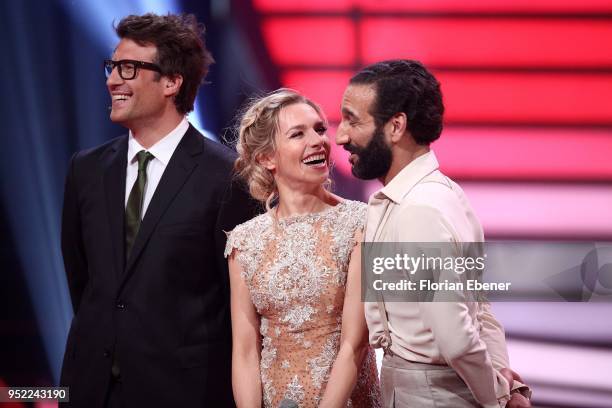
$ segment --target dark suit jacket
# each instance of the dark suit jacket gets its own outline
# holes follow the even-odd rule
[[[234,181],[231,172],[235,154],[228,148],[208,140],[190,126],[167,166],[146,212],[129,259],[125,259],[124,237],[125,189],[128,137],[123,136],[96,148],[75,154],[71,161],[66,183],[62,225],[62,251],[75,314],[69,333],[63,365],[61,384],[70,387],[70,405],[77,407],[102,407],[109,384],[113,352],[120,365],[124,405],[128,407],[216,407],[233,406],[231,386],[231,337],[228,269],[223,254],[225,233],[253,216],[256,208],[241,185]]]

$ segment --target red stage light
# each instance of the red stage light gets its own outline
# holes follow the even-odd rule
[[[311,0],[307,1],[301,0],[253,0],[253,3],[256,9],[263,12],[290,12],[297,11],[301,12],[324,11],[346,11],[353,7],[354,0]]]
[[[286,86],[297,89],[316,102],[321,105],[327,116],[330,121],[339,121],[342,96],[352,74],[352,71],[297,70],[293,71],[286,71],[282,76],[282,83]]]
[[[347,18],[271,18],[265,20],[262,26],[262,32],[272,59],[276,64],[283,65],[299,64],[304,65],[351,65],[355,57],[355,33],[354,26],[351,20]]]
[[[523,68],[528,67],[565,67],[570,68],[612,66],[612,54],[609,50],[612,43],[612,25],[607,21],[598,21],[555,19],[515,18],[476,19],[472,18],[435,18],[366,18],[361,25],[362,57],[366,63],[395,58],[417,59],[430,66]]]
[[[488,127],[484,128],[456,127],[448,127],[433,147],[440,161],[442,169],[452,177],[463,179],[494,180],[561,180],[565,181],[612,180],[612,162],[609,157],[612,150],[612,130],[575,129],[567,128],[506,128]]]
[[[435,72],[441,84],[447,109],[446,118],[449,122],[494,123],[500,122],[522,124],[526,123],[563,124],[612,124],[612,111],[609,102],[612,93],[612,75],[600,74],[578,75],[571,74],[535,73],[450,72]]]
[[[584,0],[580,1],[566,0],[515,0],[511,1],[505,0],[489,0],[485,1],[479,0],[409,0],[312,0],[308,1],[298,0],[253,0],[253,4],[257,10],[264,12],[301,12],[340,11],[359,10],[365,12],[379,13],[384,12],[463,12],[527,13],[546,12],[576,13],[583,12],[612,12],[612,3],[608,0]]]
[[[489,0],[485,1],[479,0],[385,0],[354,0],[354,4],[361,10],[372,12],[427,12],[431,13],[436,12],[446,13],[451,12],[461,12],[465,13],[472,12],[517,13],[542,12],[546,13],[555,12],[565,12],[569,13],[584,12],[612,12],[612,3],[608,0],[583,0],[579,1],[573,0]],[[281,3],[283,0],[267,0],[266,3]]]

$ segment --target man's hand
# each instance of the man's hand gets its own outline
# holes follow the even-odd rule
[[[525,382],[522,379],[519,374],[508,368],[504,368],[500,370],[500,372],[508,382],[510,387],[511,390],[515,379],[516,380],[520,382],[523,383]]]
[[[507,408],[531,408],[530,400],[518,392],[511,393],[511,398],[506,405]],[[519,374],[508,368],[504,368],[499,371],[508,382],[511,390],[515,380],[524,383],[522,379]]]
[[[506,405],[506,408],[531,408],[532,406],[529,400],[518,392],[516,392],[511,395],[511,398]]]

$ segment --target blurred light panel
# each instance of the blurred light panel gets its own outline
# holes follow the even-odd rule
[[[253,3],[256,9],[265,12],[292,12],[296,11],[301,12],[341,11],[349,11],[354,5],[354,0],[312,0],[308,1],[300,0],[254,0]]]
[[[448,13],[452,12],[469,13],[573,13],[598,12],[612,12],[612,3],[608,0],[536,0],[489,0],[485,1],[479,0],[400,0],[354,0],[353,3],[358,9],[369,12],[403,12]],[[282,2],[277,0],[276,4]],[[269,0],[273,4],[274,0]]]
[[[546,302],[496,302],[491,305],[495,315],[504,322],[504,328],[516,338],[529,338],[552,342],[556,341],[576,344],[606,346],[612,338],[612,327],[609,323],[610,307],[608,303]],[[546,319],[540,318],[546,315]]]
[[[340,118],[340,106],[345,87],[352,73],[351,71],[321,70],[286,70],[282,75],[282,81],[285,86],[298,90],[319,104],[322,108],[330,121],[338,121]]]
[[[510,18],[485,20],[470,18],[453,18],[436,17],[432,18],[366,18],[361,24],[362,29],[361,36],[364,62],[369,63],[382,60],[401,57],[419,60],[431,66],[488,67],[492,66],[513,67],[587,67],[612,66],[612,54],[609,50],[612,39],[612,25],[607,21],[566,20]]]
[[[512,364],[524,377],[534,381],[548,383],[566,383],[571,378],[574,385],[605,390],[612,390],[612,376],[607,375],[612,364],[612,350],[608,351],[585,347],[543,344],[534,343],[517,340],[508,340],[508,350],[512,356]],[[572,375],[577,372],[581,372],[580,376]],[[531,363],[538,360],[537,365]]]
[[[351,20],[347,18],[276,18],[265,20],[261,28],[272,60],[277,64],[331,65],[351,64],[355,57],[355,31]]]
[[[336,12],[359,11],[371,13],[396,13],[400,12],[417,13],[453,12],[470,13],[478,12],[499,13],[528,13],[549,12],[564,13],[607,12],[612,11],[612,4],[607,0],[587,0],[583,1],[567,0],[515,0],[511,1],[505,0],[467,0],[463,1],[451,0],[353,0],[313,0],[309,1],[297,0],[253,0],[255,7],[260,11],[269,13],[280,12]]]
[[[487,237],[536,237],[574,239],[579,240],[593,237],[612,238],[612,217],[609,212],[612,207],[612,184],[580,184],[526,183],[461,182],[461,184],[483,225]]]
[[[581,128],[560,128],[554,129],[499,127],[455,127],[445,129],[440,139],[433,144],[435,150],[444,172],[453,178],[489,180],[513,180],[518,179],[529,180],[590,181],[612,181],[612,130]]]
[[[488,72],[458,72],[438,71],[434,73],[442,85],[442,91],[447,109],[445,115],[447,122],[493,123],[500,122],[511,124],[598,124],[612,125],[612,108],[609,102],[612,94],[612,75],[604,74],[591,74],[579,75],[554,73]]]
[[[502,183],[494,182],[470,182],[464,181],[460,183],[484,229],[486,239],[560,239],[567,240],[612,239],[612,218],[609,213],[612,206],[612,184],[565,184],[541,182],[537,183],[509,182]],[[383,188],[377,180],[364,183],[366,197]]]
[[[196,97],[194,104],[194,110],[187,115],[188,120],[193,127],[194,127],[207,138],[213,140],[218,140],[218,137],[212,133],[210,131],[206,130],[204,120],[200,112],[199,105],[199,97]]]
[[[513,369],[521,374],[527,383],[532,382],[538,384],[549,385],[548,390],[544,391],[538,395],[539,399],[562,406],[587,407],[609,407],[612,400],[612,376],[608,375],[612,362],[612,350],[605,350],[593,348],[553,344],[542,342],[530,342],[510,339],[507,343]],[[581,392],[580,387],[586,390]]]

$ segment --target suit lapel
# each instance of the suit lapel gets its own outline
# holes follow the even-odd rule
[[[130,254],[121,286],[123,286],[133,272],[134,266],[146,245],[151,235],[163,214],[181,189],[184,184],[197,165],[196,156],[202,152],[203,148],[203,143],[202,136],[191,125],[177,147],[170,160],[154,193],[141,224],[140,228]]]
[[[107,213],[111,234],[112,245],[114,250],[114,264],[116,277],[121,277],[124,267],[125,238],[124,227],[125,205],[125,192],[128,137],[121,137],[115,144],[111,146],[109,154],[105,161],[104,184],[106,199]]]

